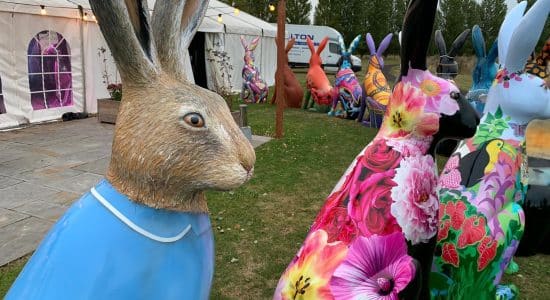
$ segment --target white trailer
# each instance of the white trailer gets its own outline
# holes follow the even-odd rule
[[[296,41],[288,56],[289,60],[289,64],[293,67],[308,67],[311,54],[306,42],[307,37],[314,41],[316,48],[324,37],[330,38],[325,49],[321,54],[321,56],[325,70],[334,71],[338,68],[337,64],[341,56],[340,51],[340,46],[338,40],[341,35],[338,31],[331,27],[325,26],[286,24],[285,27],[287,35],[287,39],[295,38]],[[352,69],[357,72],[361,70],[361,59],[353,54],[352,56]],[[349,43],[351,41],[345,41]]]

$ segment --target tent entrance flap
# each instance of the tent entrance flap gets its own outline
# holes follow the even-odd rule
[[[189,52],[194,79],[196,84],[204,88],[208,88],[207,81],[206,70],[205,47],[205,32],[197,32],[194,37],[189,47]]]

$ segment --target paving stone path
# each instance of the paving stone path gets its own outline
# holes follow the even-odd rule
[[[33,251],[54,222],[62,215],[69,206],[103,177],[109,163],[114,125],[99,123],[95,117],[88,119],[37,125],[14,131],[0,132],[0,267]],[[268,141],[269,137],[253,136],[252,144],[256,147]]]

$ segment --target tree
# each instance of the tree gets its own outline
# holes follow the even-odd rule
[[[237,7],[243,11],[261,19],[265,20],[272,23],[276,22],[276,11],[271,12],[269,9],[269,4],[272,3],[276,6],[276,1],[262,0],[220,0],[223,2],[230,5]],[[232,10],[225,13],[232,13]]]
[[[479,23],[481,16],[481,7],[475,0],[445,0],[440,2],[440,10],[437,15],[437,19],[435,29],[441,29],[446,43],[448,48],[458,35],[467,29],[471,29],[474,25]],[[463,52],[472,53],[473,49],[470,43],[466,43]]]
[[[286,4],[287,9],[286,10],[286,19],[287,23],[292,24],[311,24],[310,15],[312,8],[311,2],[308,0],[288,0]]]
[[[481,2],[480,9],[481,15],[479,25],[483,32],[487,46],[487,48],[490,48],[492,44],[496,39],[502,23],[507,12],[507,6],[504,0],[484,0]]]

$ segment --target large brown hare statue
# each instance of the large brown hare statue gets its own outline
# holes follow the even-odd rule
[[[106,178],[77,201],[53,227],[29,261],[7,294],[8,299],[208,299],[213,275],[213,238],[204,189],[228,190],[238,187],[251,177],[255,160],[254,150],[234,121],[223,99],[218,95],[186,81],[183,55],[204,15],[209,2],[204,0],[184,1],[176,0],[156,1],[151,22],[147,1],[92,0],[91,5],[100,27],[117,63],[125,89],[116,125],[111,159]]]
[[[295,39],[291,38],[288,42],[285,48],[285,61],[283,67],[284,80],[285,102],[287,107],[296,108],[301,108],[302,100],[304,96],[304,92],[302,87],[300,83],[296,77],[294,73],[288,64],[288,55],[295,43]],[[275,92],[271,100],[271,104],[274,104],[276,100],[276,88]],[[276,47],[279,47],[278,43]]]

